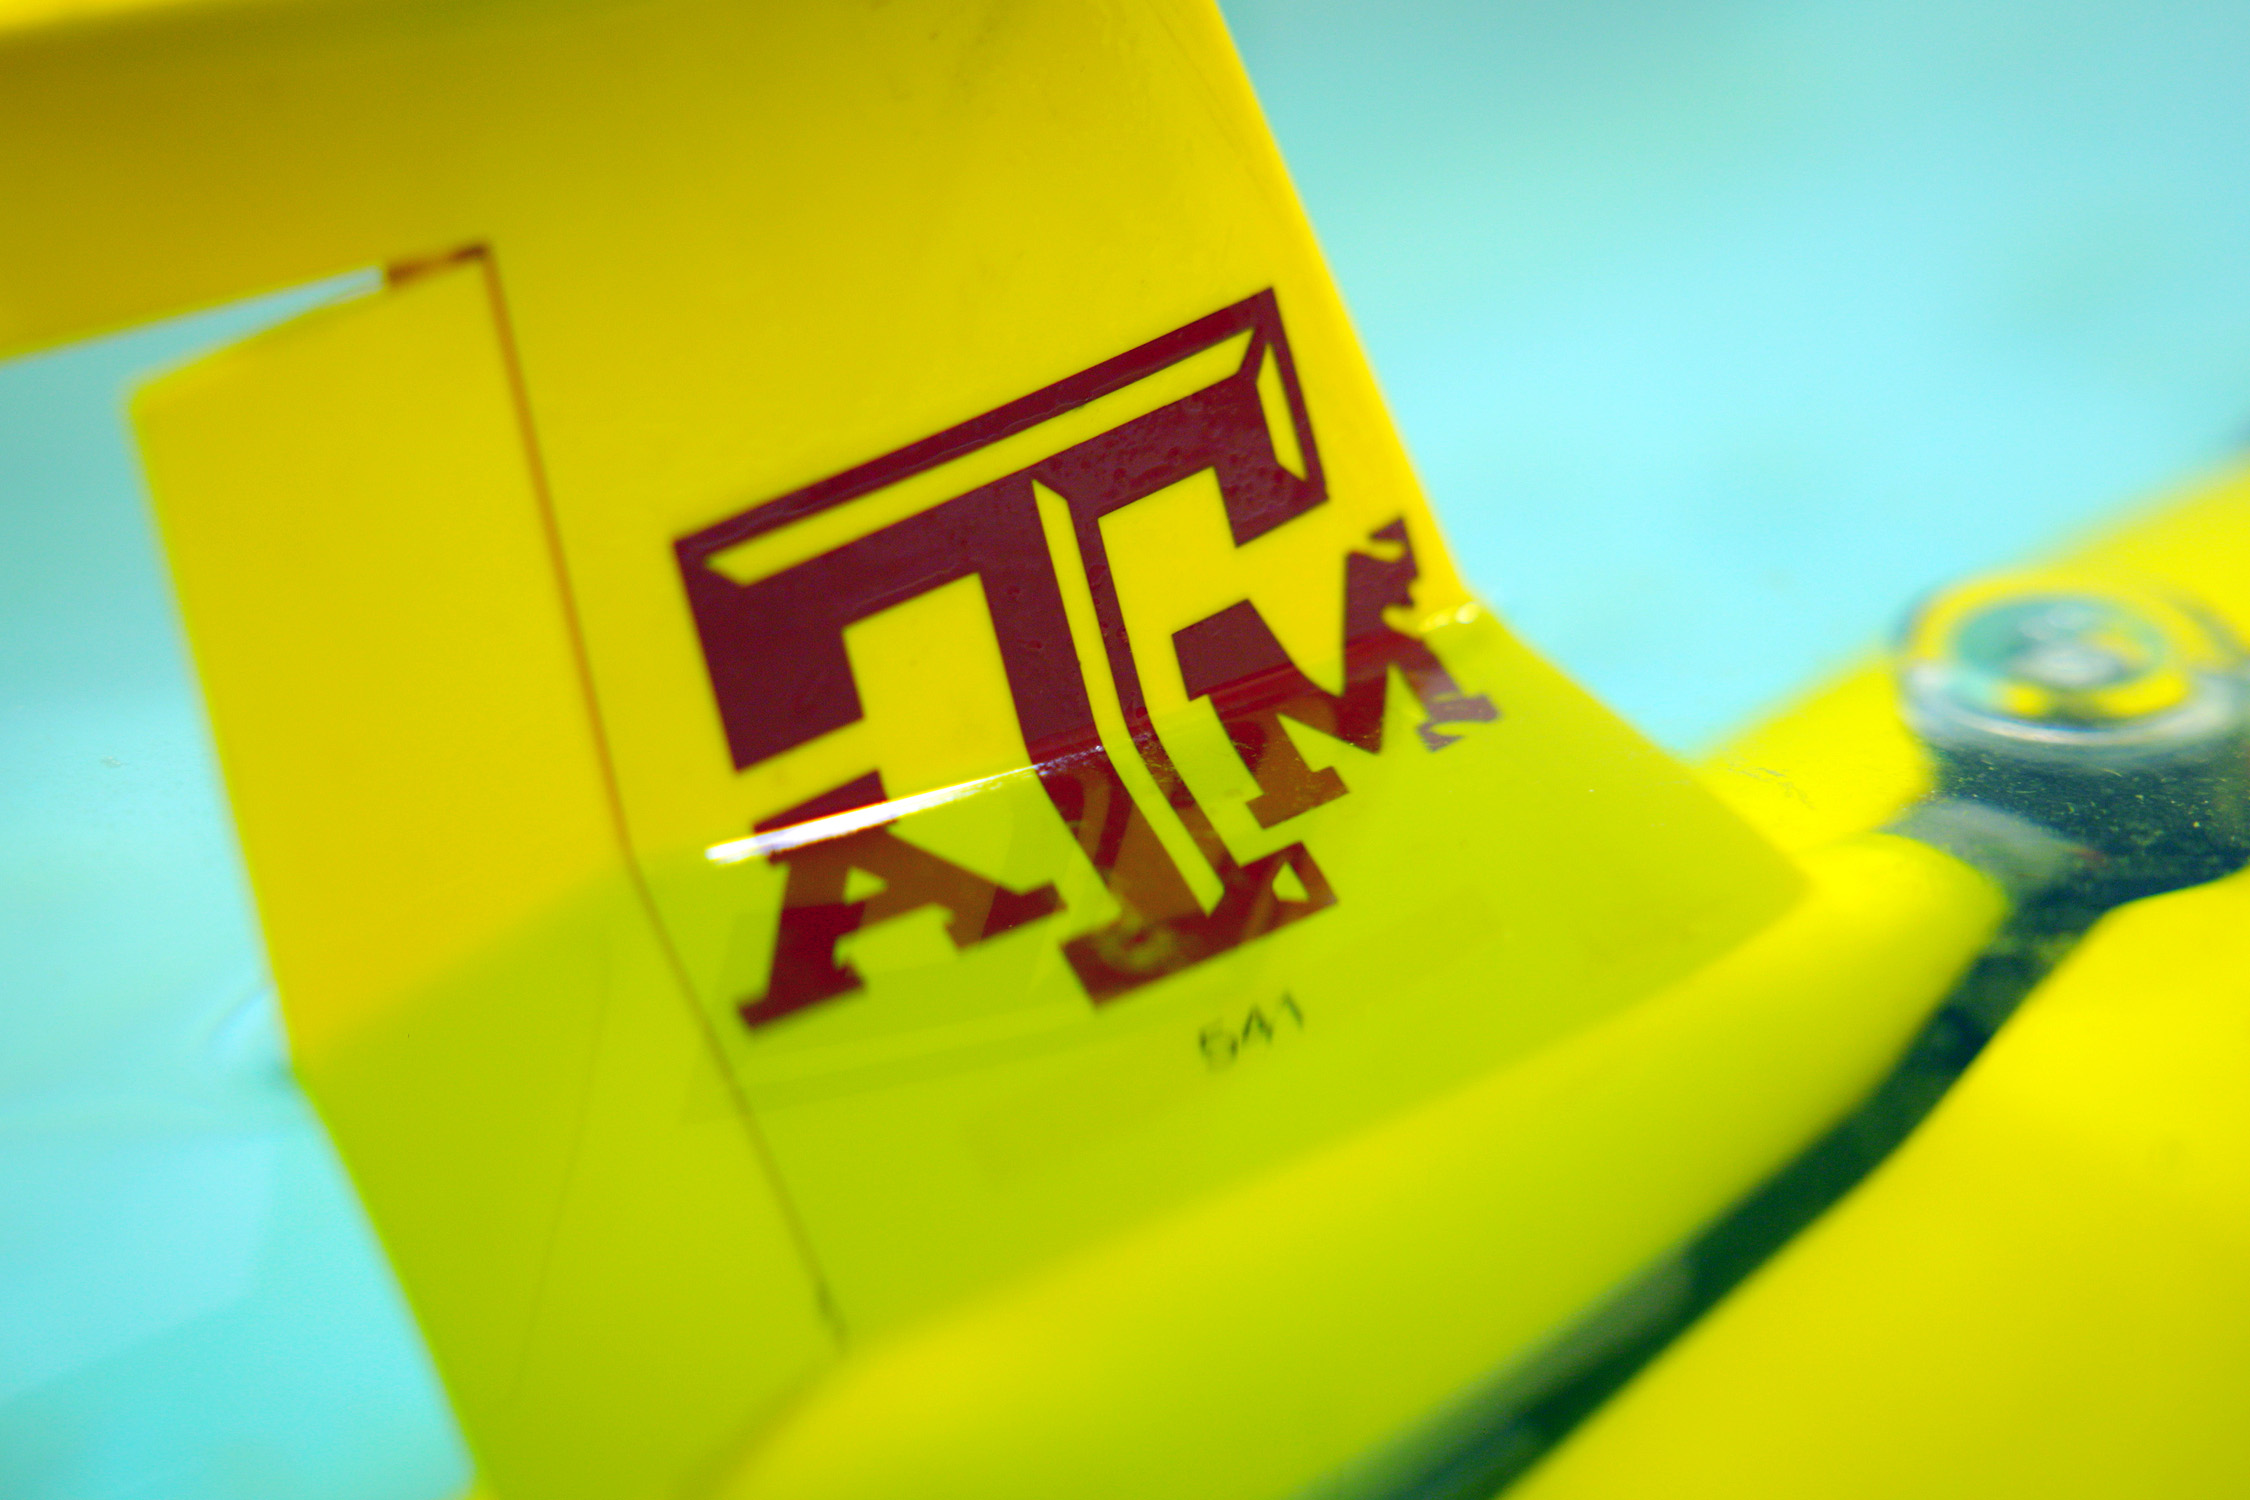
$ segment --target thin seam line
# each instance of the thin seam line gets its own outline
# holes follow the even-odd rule
[[[747,1135],[782,1208],[782,1214],[811,1282],[818,1311],[841,1346],[849,1343],[850,1335],[812,1245],[811,1238],[747,1097],[712,1029],[666,928],[633,848],[613,754],[599,710],[595,679],[572,583],[512,323],[492,246],[477,244],[464,253],[480,265],[529,472],[558,589],[596,753],[603,772],[603,786],[613,832],[628,879],[682,998],[697,1017],[713,1062],[736,1101]]]

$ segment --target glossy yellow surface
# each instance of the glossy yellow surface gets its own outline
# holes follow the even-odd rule
[[[498,1494],[634,1494],[725,1451],[745,1423],[834,1351],[815,1281],[656,930],[629,872],[538,499],[524,471],[511,384],[489,338],[485,288],[471,275],[434,281],[370,319],[351,308],[287,328],[173,379],[141,412],[183,605],[192,626],[299,1074],[329,1123],[430,1339],[453,1401]],[[353,371],[352,400],[338,403],[328,376]],[[619,1390],[663,1393],[620,1405]]]
[[[1511,638],[1454,576],[1212,9],[1202,4],[494,4],[175,5],[89,23],[37,9],[0,37],[0,196],[23,231],[0,236],[0,347],[24,348],[354,267],[389,267],[386,286],[172,374],[140,401],[143,440],[298,1062],[393,1256],[493,1496],[1291,1494],[1312,1483],[1361,1487],[1463,1388],[1525,1357],[1849,1107],[1993,926],[1999,898],[1984,880],[1925,848],[1877,838],[1797,863]],[[1058,626],[1033,640],[1002,628],[1029,575],[898,576],[888,604],[838,627],[852,714],[783,750],[746,756],[720,719],[713,656],[682,589],[750,589],[1234,381],[1261,484],[1324,484],[1320,502],[1243,536],[1206,467],[1077,528],[1059,470],[1024,485],[1024,555],[1053,572]],[[961,889],[1047,905],[1002,931],[930,902],[880,914],[831,951],[855,984],[768,1024],[743,1009],[776,990],[788,860],[759,823],[869,772],[883,776],[885,834]],[[1317,696],[1349,692],[1349,570],[1394,581],[1376,630],[1426,667],[1375,668],[1388,707],[1357,743],[1278,719],[1298,802],[1262,783],[1183,663],[1180,636],[1247,602]],[[1167,356],[1129,380],[682,567],[682,539],[993,412],[1270,290],[1279,323]],[[1169,914],[1141,905],[1046,789],[1007,652],[1031,652],[1084,684],[1093,730],[1074,755],[1116,767],[1121,847],[1179,879]],[[1093,995],[1071,945],[1110,932],[1123,965],[1225,906],[1230,879],[1303,846],[1264,896],[1301,916],[1147,983]],[[854,865],[828,906],[882,900],[892,879]]]
[[[1692,979],[1510,1068],[1228,1195],[1139,1231],[874,1350],[799,1411],[725,1495],[737,1500],[1082,1496],[1377,1494],[1404,1455],[1391,1450],[1469,1384],[1535,1352],[1555,1329],[1713,1216],[1872,1084],[2000,912],[1993,887],[1952,860],[1904,839],[1873,836],[1834,847],[1811,864],[1815,888],[1786,919]]]
[[[2250,1060],[2241,976],[2250,960],[2250,886],[2238,877],[2120,910],[2012,1022],[1920,1132],[1876,1176],[1698,1328],[1510,1496],[1528,1500],[1591,1500],[1656,1492],[1679,1497],[1997,1497],[2226,1496],[2250,1490],[2239,1419],[2250,1391]]]
[[[1719,1308],[1517,1489],[1519,1500],[1608,1500],[1614,1496],[1967,1497],[2221,1496],[2250,1492],[2239,1414],[2250,1401],[2250,1034],[2242,978],[2250,958],[2250,879],[2239,876],[2127,906],[2105,918],[1999,1036],[1916,1135],[1860,1189]],[[1717,763],[1734,799],[1813,839],[1827,820],[1869,821],[1912,794],[1924,774],[1912,749],[1878,714],[1883,685],[1874,672],[1841,684],[1733,746]],[[2238,633],[2250,628],[2250,480],[2236,477],[2147,514],[2075,550],[2060,563],[2199,599]]]

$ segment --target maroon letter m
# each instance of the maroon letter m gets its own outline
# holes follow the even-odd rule
[[[1402,676],[1426,715],[1417,729],[1427,750],[1441,750],[1458,738],[1439,727],[1446,723],[1496,721],[1500,712],[1484,694],[1464,694],[1425,643],[1386,622],[1385,609],[1409,606],[1418,571],[1402,520],[1374,531],[1370,540],[1397,548],[1392,558],[1349,552],[1345,560],[1342,692],[1330,693],[1308,678],[1287,654],[1253,604],[1245,600],[1175,633],[1174,644],[1188,696],[1210,698],[1238,754],[1261,788],[1247,805],[1262,827],[1270,827],[1340,796],[1349,790],[1335,770],[1310,768],[1280,724],[1283,716],[1372,753],[1380,749],[1389,676],[1395,670]]]

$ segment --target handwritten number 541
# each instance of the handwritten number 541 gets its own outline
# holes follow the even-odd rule
[[[1198,1047],[1208,1067],[1215,1072],[1232,1067],[1250,1048],[1273,1045],[1282,1035],[1302,1032],[1305,1025],[1303,1012],[1293,997],[1285,994],[1274,1003],[1252,1006],[1239,1021],[1231,1019],[1211,1022],[1198,1033]]]

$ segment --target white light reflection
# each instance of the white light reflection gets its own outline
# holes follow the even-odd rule
[[[1037,775],[1029,766],[863,807],[707,847],[705,856],[713,864],[729,865],[865,830]]]

